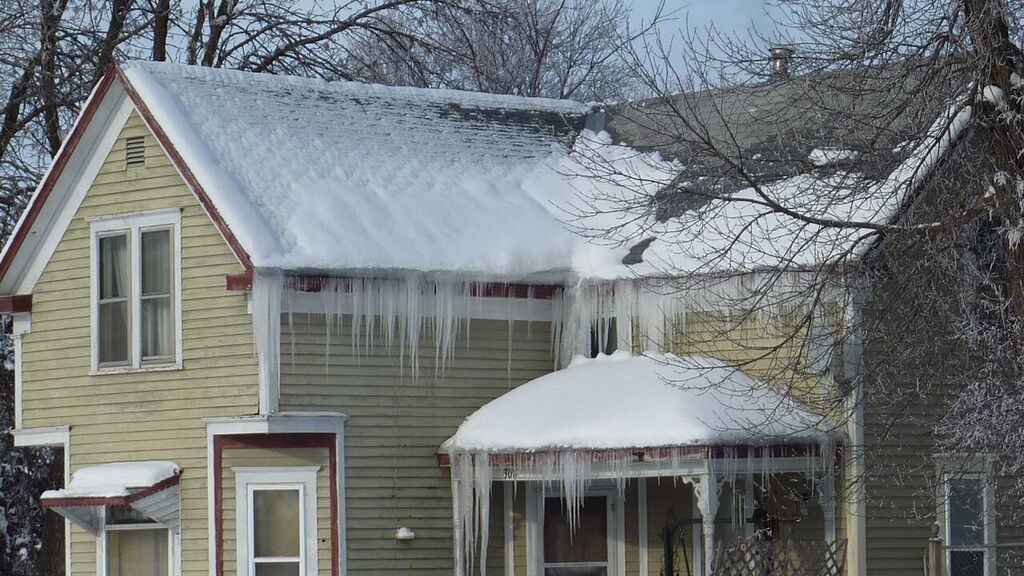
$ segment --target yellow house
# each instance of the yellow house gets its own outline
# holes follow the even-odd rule
[[[831,345],[851,305],[839,289],[819,308],[799,304],[746,310],[736,304],[758,293],[796,291],[806,279],[794,270],[789,286],[762,286],[756,268],[777,265],[763,245],[755,258],[737,246],[736,279],[686,268],[694,256],[671,252],[685,240],[657,226],[641,244],[580,236],[566,224],[575,202],[626,193],[625,181],[585,174],[589,157],[644,175],[643,195],[671,179],[671,166],[609,142],[595,108],[573,102],[311,80],[151,63],[114,66],[99,84],[0,257],[0,309],[14,316],[17,445],[59,447],[66,453],[65,488],[43,494],[43,504],[67,518],[67,575],[329,576],[384,574],[616,575],[707,574],[719,548],[755,533],[829,548],[852,573],[862,574],[863,517],[837,495],[856,460],[843,446],[863,424],[842,414]],[[811,344],[787,344],[779,325],[801,324]],[[712,233],[682,245],[717,250]],[[619,222],[608,227],[635,239],[637,231]]]

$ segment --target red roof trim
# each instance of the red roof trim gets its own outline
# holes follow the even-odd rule
[[[114,66],[114,73],[123,85],[129,97],[152,132],[197,198],[236,256],[247,270],[252,270],[253,266],[250,257],[228,226],[205,190],[196,178],[132,84],[127,79],[120,67]]]
[[[9,248],[0,264],[0,281],[6,277],[15,259],[45,203],[62,174],[96,112],[109,89],[115,76],[113,65],[108,68],[100,82],[96,91],[58,156],[54,159],[54,163],[45,180],[40,184],[39,191],[16,233],[9,241]]]
[[[690,446],[641,448],[617,450],[600,449],[591,451],[593,463],[601,463],[611,461],[622,452],[632,452],[634,461],[638,462],[669,459],[681,453],[688,459],[724,459],[735,458],[739,459],[773,457],[814,457],[818,455],[818,446],[814,444],[785,444],[787,445],[756,446]],[[540,453],[517,454],[510,453],[493,453],[489,455],[490,466],[504,466]],[[449,455],[441,452],[437,457],[438,466],[447,467],[451,465]]]
[[[534,285],[519,283],[506,283],[493,282],[471,285],[469,295],[479,297],[517,298],[552,299],[561,294],[564,288],[559,285]],[[294,286],[296,290],[304,292],[321,292],[326,281],[345,278],[317,275],[298,275],[293,277],[295,281]],[[227,276],[228,290],[244,290],[251,289],[252,285],[251,273]]]
[[[230,274],[225,277],[226,285],[226,289],[230,291],[238,291],[251,290],[254,282],[254,275],[251,269],[245,272],[237,274]]]
[[[12,296],[0,296],[0,313],[8,313],[31,312],[32,308],[32,295],[14,295]]]
[[[45,508],[91,506],[103,506],[128,505],[141,499],[180,484],[180,474],[170,477],[144,489],[126,496],[110,497],[74,497],[41,499],[41,505]]]

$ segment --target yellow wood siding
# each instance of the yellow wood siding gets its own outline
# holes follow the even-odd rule
[[[32,329],[23,339],[24,428],[65,425],[71,426],[71,469],[113,461],[156,459],[176,461],[182,468],[182,547],[183,575],[208,575],[207,550],[206,434],[202,418],[255,413],[258,403],[257,367],[254,356],[252,328],[244,293],[225,291],[225,275],[244,271],[230,249],[137,114],[132,114],[33,291]],[[183,370],[90,376],[90,230],[85,218],[168,208],[181,208],[182,264]],[[95,537],[75,528],[72,541],[73,574],[95,574]],[[124,140],[135,135],[146,137],[146,167],[124,169]]]
[[[353,575],[408,573],[450,575],[453,569],[452,508],[449,470],[438,465],[436,456],[439,445],[454,433],[463,419],[488,401],[525,382],[549,372],[553,366],[548,323],[515,323],[510,338],[508,321],[473,321],[470,330],[471,340],[457,343],[455,359],[444,374],[435,374],[433,341],[423,339],[419,378],[399,368],[398,348],[390,352],[378,346],[357,359],[353,355],[348,325],[332,331],[328,352],[323,316],[298,314],[282,320],[282,410],[326,410],[346,413],[345,444],[349,571]],[[394,530],[402,525],[416,531],[415,541],[395,542]],[[501,560],[499,541],[492,546],[492,560]],[[500,517],[502,502],[499,486],[494,511]],[[500,522],[491,535],[501,540]]]
[[[718,359],[737,367],[752,377],[766,381],[810,407],[826,411],[834,407],[831,387],[825,385],[826,381],[811,373],[808,358],[808,339],[805,319],[796,310],[780,318],[769,318],[766,312],[754,313],[715,311],[691,312],[674,326],[677,334],[672,351],[681,355],[698,355]]]

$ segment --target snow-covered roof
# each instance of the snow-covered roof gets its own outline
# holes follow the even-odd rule
[[[137,462],[118,462],[86,467],[80,469],[73,473],[71,481],[66,488],[46,491],[41,495],[43,500],[91,498],[113,498],[129,496],[180,474],[180,469],[175,463],[167,461],[139,461]]]
[[[845,251],[857,233],[795,220],[761,205],[750,189],[736,193],[752,202],[723,202],[661,222],[649,208],[652,199],[681,173],[681,165],[613,142],[607,134],[584,130],[590,106],[568,101],[315,80],[149,62],[123,64],[123,72],[257,267],[333,272],[386,271],[455,272],[478,278],[527,280],[553,274],[559,282],[568,276],[600,279],[813,264]],[[870,220],[892,210],[892,190],[871,198],[822,198],[815,178],[802,175],[766,187],[784,206],[824,216]],[[624,265],[622,260],[637,241],[653,239],[638,262]]]
[[[475,281],[567,282],[702,273],[743,272],[769,268],[802,268],[846,255],[857,255],[862,229],[831,226],[829,220],[886,221],[896,213],[910,185],[921,180],[922,171],[899,168],[889,180],[867,187],[857,173],[802,174],[702,204],[666,217],[654,207],[665,190],[689,187],[677,179],[686,172],[681,164],[613,141],[609,133],[586,130],[592,106],[568,101],[315,80],[150,62],[120,64],[117,75],[186,176],[246,265],[337,276],[379,276],[407,272],[441,273]],[[32,226],[53,179],[49,175],[31,200],[5,249],[0,268],[7,270]],[[943,131],[938,144],[910,156],[930,165],[955,136]],[[791,217],[785,211],[812,215],[811,220]],[[22,271],[33,254],[28,252],[20,262]],[[98,90],[93,99],[102,100],[106,91]],[[9,292],[15,284],[3,274]]]
[[[336,82],[158,63],[133,62],[121,68],[256,265],[289,269],[462,271],[511,276],[570,267],[574,239],[555,215],[550,200],[566,192],[527,185],[529,178],[556,153],[568,150],[591,107],[569,101]]]
[[[512,390],[475,411],[444,444],[441,451],[493,453],[506,453],[744,444],[763,445],[774,442],[798,442],[815,443],[827,438],[829,428],[822,418],[731,366],[710,358],[652,354],[636,356],[622,351],[592,359],[577,358],[568,368],[541,377]]]

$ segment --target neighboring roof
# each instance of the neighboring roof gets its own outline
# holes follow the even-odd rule
[[[166,461],[140,461],[136,462],[120,462],[84,467],[73,473],[71,481],[65,488],[45,491],[41,497],[44,502],[48,500],[114,498],[130,496],[148,488],[153,487],[168,479],[176,477],[180,474],[180,469],[175,463]]]
[[[656,263],[667,259],[657,251],[672,253],[671,264],[660,269],[701,269],[709,272],[744,270],[761,267],[797,267],[862,257],[878,238],[870,227],[894,223],[914,196],[914,192],[964,132],[973,112],[960,77],[926,75],[909,62],[878,69],[867,68],[818,72],[781,81],[687,93],[621,105],[608,111],[606,127],[614,141],[676,161],[680,168],[677,179],[654,195],[655,229],[678,230],[685,227],[693,243],[685,245],[677,234],[672,248],[656,240],[646,250],[637,247],[651,235],[633,235],[633,259]],[[767,206],[748,181],[739,177],[740,166],[771,199],[795,214],[791,216]]]
[[[816,71],[782,80],[726,87],[628,103],[608,109],[606,129],[620,142],[679,160],[702,175],[715,177],[722,168],[722,159],[708,156],[698,139],[707,137],[722,152],[767,180],[798,174],[817,167],[811,157],[815,149],[839,149],[859,152],[857,161],[845,163],[863,172],[870,168],[873,177],[884,177],[901,155],[893,149],[920,136],[967,82],[951,75],[926,74],[907,63],[875,68],[863,66],[848,69]]]
[[[567,368],[538,378],[510,391],[477,410],[463,422],[456,433],[442,447],[443,451],[508,453],[690,446],[816,442],[829,437],[824,419],[735,368],[710,358],[667,355],[633,356],[623,351],[591,359],[578,358]]]

